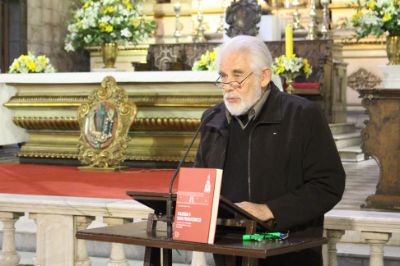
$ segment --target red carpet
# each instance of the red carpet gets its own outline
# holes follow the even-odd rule
[[[67,196],[120,199],[131,199],[126,194],[127,191],[162,192],[168,192],[169,181],[173,173],[173,170],[143,169],[131,169],[119,172],[92,172],[80,171],[77,167],[65,166],[31,165],[29,164],[0,164],[0,193],[23,194],[61,196]],[[177,179],[174,185],[176,189]]]

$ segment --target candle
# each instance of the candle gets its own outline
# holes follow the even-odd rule
[[[287,25],[286,27],[285,34],[285,43],[286,53],[286,57],[289,57],[293,55],[293,31],[291,25]]]

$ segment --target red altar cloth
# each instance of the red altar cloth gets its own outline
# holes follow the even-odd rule
[[[291,85],[296,89],[311,89],[320,90],[320,87],[322,85],[318,82],[295,82]]]
[[[77,167],[22,164],[0,164],[0,193],[41,195],[60,196],[90,197],[95,198],[132,199],[125,193],[129,191],[158,192],[168,192],[169,182],[174,170],[154,169],[131,169],[119,172],[102,172],[96,171],[92,172],[84,171],[80,171]],[[174,192],[176,189],[177,179],[174,184]]]

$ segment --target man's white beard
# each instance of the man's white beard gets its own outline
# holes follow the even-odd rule
[[[234,91],[224,94],[224,102],[226,107],[231,115],[236,116],[238,116],[246,113],[260,98],[262,94],[262,90],[260,84],[256,84],[256,88],[252,90],[252,93],[245,98],[244,97],[239,95],[236,91]],[[240,102],[232,104],[227,101],[227,98],[232,96],[240,98]]]

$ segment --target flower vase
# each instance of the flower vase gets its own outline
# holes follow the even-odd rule
[[[298,73],[294,73],[290,72],[292,73],[287,73],[283,74],[284,78],[285,78],[286,88],[286,92],[290,94],[292,94],[294,92],[294,88],[292,84],[297,76],[300,74]]]
[[[118,52],[118,47],[117,43],[113,42],[114,43],[103,43],[101,49],[104,66],[103,68],[115,68],[115,64]]]
[[[389,62],[388,64],[391,65],[396,65],[400,64],[400,36],[387,36],[386,43],[386,47],[387,55]]]

